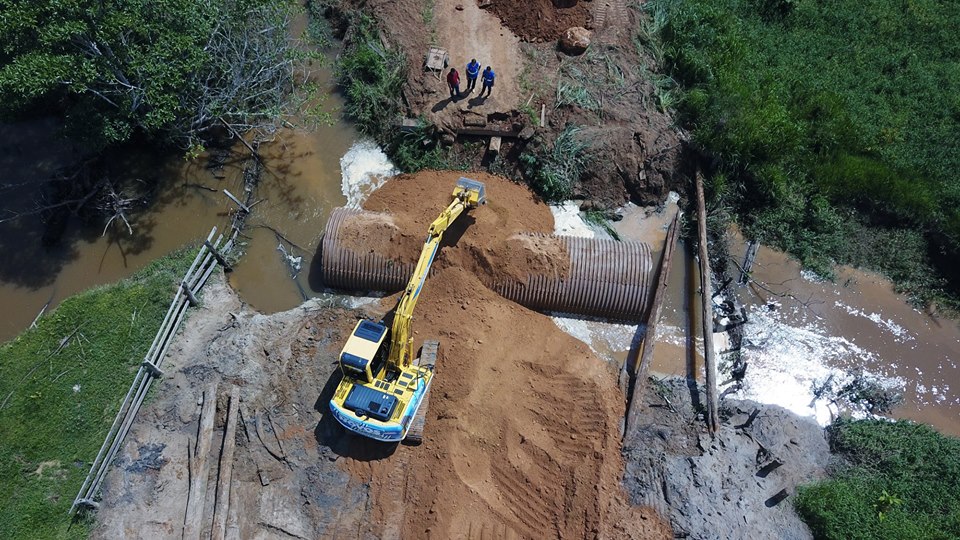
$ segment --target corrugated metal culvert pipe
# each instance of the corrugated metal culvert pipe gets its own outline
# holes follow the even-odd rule
[[[489,276],[480,276],[487,286],[509,299],[534,310],[577,314],[626,321],[639,321],[646,313],[653,266],[649,245],[641,242],[620,242],[612,240],[556,236],[556,240],[562,242],[569,257],[567,271],[562,275],[529,274],[525,282],[507,278],[496,280]],[[340,235],[344,220],[364,211],[337,207],[329,218],[321,249],[321,269],[323,282],[332,289],[398,291],[405,286],[414,268],[414,264],[402,264],[376,253],[357,253],[342,245]],[[532,236],[544,236],[531,233],[520,233]]]

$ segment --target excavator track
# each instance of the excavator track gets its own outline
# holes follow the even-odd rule
[[[409,445],[418,445],[422,443],[425,424],[429,408],[430,396],[429,390],[424,396],[416,415],[412,421],[403,442]],[[425,340],[422,348],[420,357],[415,361],[415,365],[428,368],[433,371],[436,364],[439,352],[439,341],[435,340]]]

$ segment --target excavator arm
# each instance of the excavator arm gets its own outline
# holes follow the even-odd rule
[[[385,325],[363,320],[358,322],[341,353],[340,364],[343,377],[330,403],[331,412],[344,427],[359,434],[382,441],[398,441],[405,437],[418,410],[426,398],[433,375],[432,362],[422,365],[414,365],[414,346],[411,326],[415,308],[445,232],[465,210],[486,203],[484,184],[475,180],[460,178],[453,192],[453,200],[431,225],[417,264],[398,304],[388,338]],[[435,355],[437,343],[433,342],[432,349]]]
[[[469,203],[467,191],[460,191],[459,195],[455,192],[455,199],[432,224],[414,272],[396,309],[391,331],[391,339],[388,365],[403,368],[413,362],[413,337],[411,326],[414,310],[442,239],[443,234],[447,229],[467,207]]]

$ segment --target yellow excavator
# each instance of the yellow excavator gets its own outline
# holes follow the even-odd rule
[[[344,346],[339,359],[342,378],[330,403],[332,415],[348,430],[373,439],[386,442],[406,441],[415,444],[421,443],[430,386],[433,378],[439,342],[434,340],[425,340],[419,358],[415,358],[411,324],[415,307],[445,231],[465,211],[486,203],[485,187],[482,182],[460,177],[453,192],[453,201],[430,226],[427,238],[412,276],[399,302],[389,332],[386,325],[368,320],[359,321]]]

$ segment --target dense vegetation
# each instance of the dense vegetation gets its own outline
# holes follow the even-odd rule
[[[930,271],[933,264],[944,270],[960,260],[960,140],[960,42],[954,38],[960,21],[960,3],[943,0],[838,0],[653,0],[645,5],[649,16],[639,38],[679,85],[678,112],[699,145],[716,164],[711,188],[718,203],[732,206],[750,235],[790,251],[807,265],[827,274],[832,261],[866,265],[884,271],[906,289],[925,300],[936,297],[953,273]]]
[[[344,48],[338,56],[335,67],[337,80],[346,98],[345,114],[357,124],[360,131],[376,140],[399,169],[405,172],[413,172],[424,169],[456,169],[463,168],[450,151],[437,144],[434,128],[421,121],[415,126],[401,130],[396,128],[403,119],[402,90],[407,74],[407,60],[401,51],[384,47],[380,40],[375,20],[365,14],[351,12],[345,15],[349,18],[349,29],[344,41]],[[325,1],[311,2],[311,12],[315,19],[320,18]]]
[[[0,115],[15,116],[38,110],[58,112],[66,120],[72,138],[96,152],[141,133],[194,149],[210,137],[210,131],[227,126],[240,133],[252,128],[276,124],[290,105],[299,60],[289,38],[289,19],[293,5],[286,0],[125,0],[110,2],[83,0],[69,2],[25,0],[4,0],[0,6]]]
[[[886,539],[895,540],[960,538],[960,440],[939,434],[931,427],[906,421],[889,422],[885,420],[847,421],[839,422],[830,427],[831,449],[845,459],[845,464],[832,473],[830,479],[799,489],[795,506],[817,538],[844,540],[869,539]]]
[[[98,450],[138,366],[157,331],[172,298],[175,287],[189,266],[195,250],[183,250],[156,261],[130,278],[113,285],[96,288],[67,299],[54,311],[38,321],[37,327],[26,331],[14,340],[0,346],[0,538],[85,538],[88,531],[84,523],[70,524],[67,513]]]

